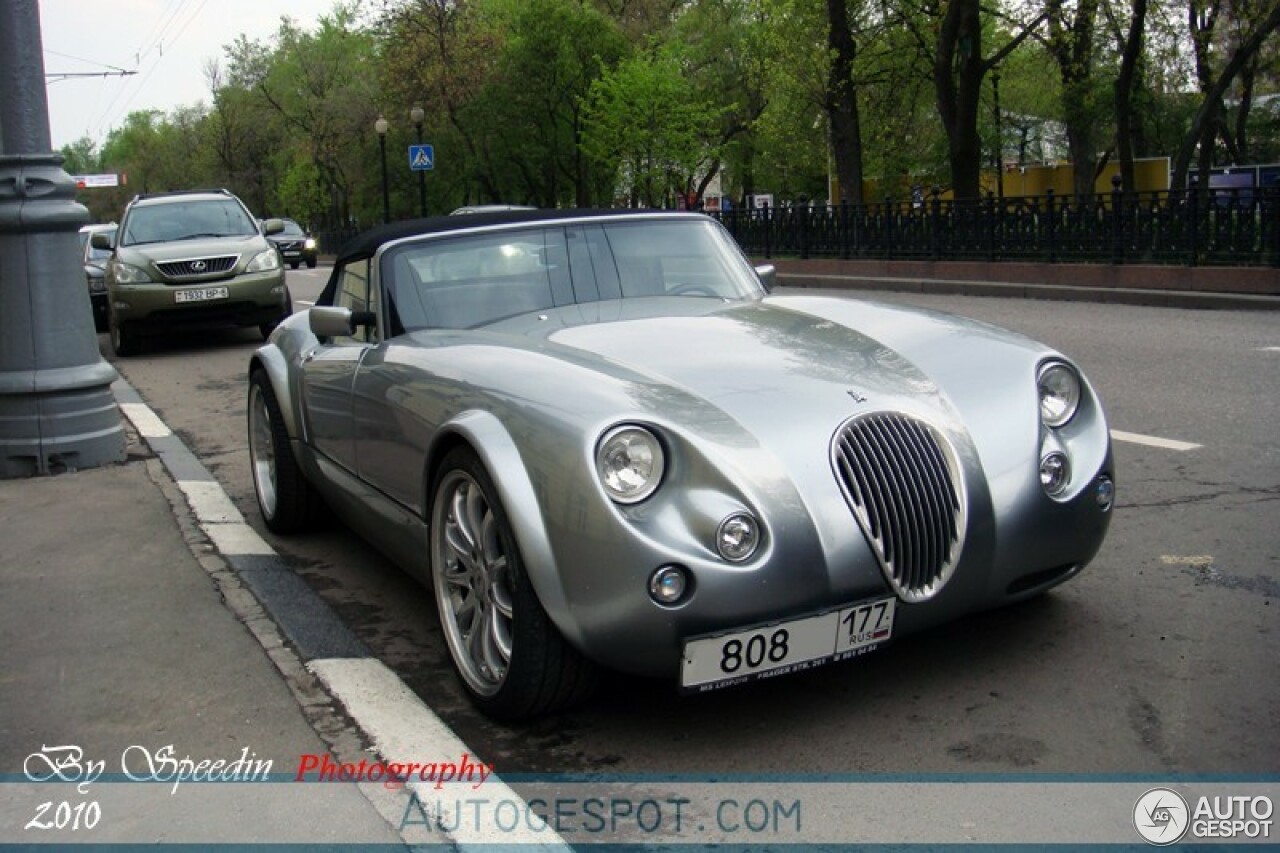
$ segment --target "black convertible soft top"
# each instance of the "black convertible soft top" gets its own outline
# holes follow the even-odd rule
[[[353,237],[338,252],[330,278],[316,304],[331,305],[339,269],[348,262],[372,256],[385,243],[412,236],[441,233],[494,225],[543,222],[599,216],[604,217],[643,213],[668,212],[659,210],[618,208],[620,209],[538,209],[490,211],[455,216],[447,215],[399,221],[374,227]]]
[[[339,251],[336,262],[340,265],[350,260],[371,256],[385,243],[406,237],[495,225],[527,222],[535,223],[592,216],[612,216],[663,211],[623,208],[619,209],[546,209],[489,211],[455,216],[438,216],[401,221],[374,227],[352,238]]]

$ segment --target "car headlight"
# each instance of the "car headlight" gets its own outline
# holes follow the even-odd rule
[[[112,273],[117,283],[122,284],[138,284],[151,282],[152,280],[146,271],[139,267],[119,261],[112,261],[111,265]]]
[[[1081,396],[1081,381],[1075,370],[1063,362],[1050,362],[1041,367],[1037,379],[1041,417],[1044,424],[1052,428],[1058,428],[1068,423],[1077,411]]]
[[[618,503],[631,504],[641,501],[650,496],[660,484],[665,466],[663,450],[655,435],[643,427],[632,425],[623,425],[612,429],[603,436],[598,445],[595,458],[598,477],[611,498]]]
[[[315,238],[307,238],[304,243],[305,249],[310,250],[315,250],[317,245]]]
[[[280,269],[281,265],[278,252],[275,248],[271,248],[260,253],[252,259],[246,268],[246,272],[265,272]]]

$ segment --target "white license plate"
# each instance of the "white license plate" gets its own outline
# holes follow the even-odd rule
[[[689,640],[685,642],[680,685],[685,690],[704,691],[741,683],[758,678],[781,675],[856,656],[870,651],[891,638],[896,600],[891,597],[861,603],[822,614],[715,636]]]
[[[195,288],[174,291],[175,302],[181,303],[207,301],[227,298],[230,292],[226,286],[219,287]]]

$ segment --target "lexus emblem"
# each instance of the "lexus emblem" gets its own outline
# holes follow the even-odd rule
[[[196,260],[190,263],[193,271],[197,273],[204,272],[207,267],[205,260]]]

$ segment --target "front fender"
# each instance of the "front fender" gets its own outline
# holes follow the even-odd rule
[[[555,558],[537,494],[522,457],[513,439],[501,421],[489,412],[472,409],[459,414],[442,426],[427,455],[430,460],[427,490],[434,477],[435,464],[447,449],[451,441],[459,437],[467,441],[480,457],[491,477],[510,523],[529,579],[545,611],[562,635],[580,650],[584,647],[584,639],[574,621],[569,618],[569,604],[562,580],[557,572]]]
[[[250,376],[257,369],[262,369],[268,377],[278,403],[287,432],[291,440],[299,441],[304,433],[298,419],[294,395],[290,386],[287,358],[279,348],[270,342],[255,351],[250,363],[249,370]]]

